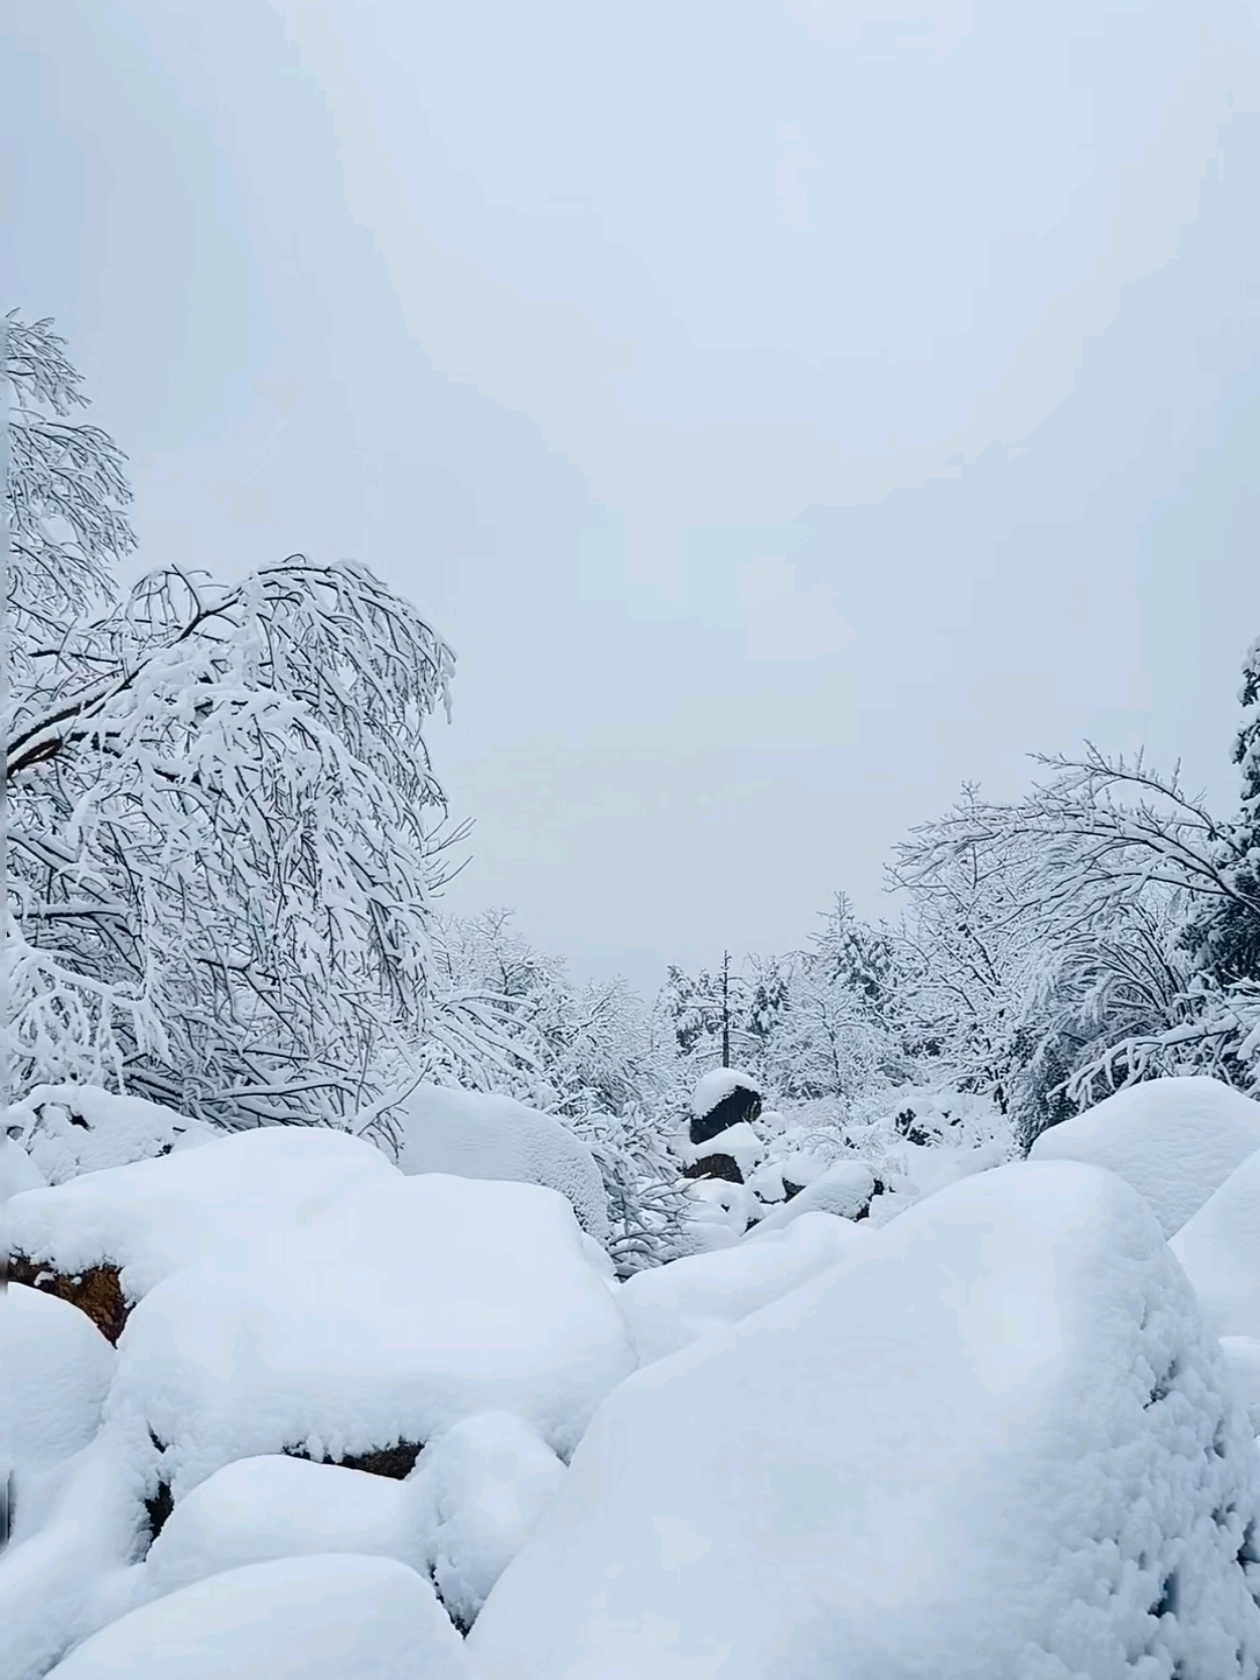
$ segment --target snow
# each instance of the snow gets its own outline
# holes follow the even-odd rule
[[[747,1090],[761,1096],[761,1087],[753,1077],[742,1070],[727,1068],[720,1068],[711,1071],[700,1078],[695,1085],[691,1101],[691,1114],[696,1119],[703,1119],[727,1097],[737,1090]]]
[[[637,1373],[602,1405],[551,1508],[492,1591],[467,1645],[481,1680],[822,1680],[1051,1680],[1253,1676],[1260,1661],[1260,1615],[1247,1582],[1260,1467],[1244,1418],[1223,1392],[1222,1357],[1147,1205],[1117,1177],[1075,1163],[1017,1164],[963,1180],[858,1241],[837,1265],[751,1317]]]
[[[1123,1177],[1149,1200],[1168,1237],[1178,1231],[1247,1157],[1260,1148],[1260,1105],[1220,1082],[1204,1076],[1153,1080],[1119,1091],[1092,1108],[1040,1134],[1029,1155],[1035,1161],[1074,1160],[1106,1168]]]
[[[1260,1341],[1249,1337],[1227,1336],[1221,1338],[1220,1345],[1235,1395],[1245,1408],[1253,1433],[1260,1437]]]
[[[114,1370],[115,1351],[83,1312],[63,1301],[14,1283],[0,1297],[0,1453],[19,1467],[48,1465],[68,1457],[87,1445],[95,1435]]]
[[[133,1301],[215,1246],[242,1252],[267,1232],[308,1222],[326,1203],[357,1183],[400,1181],[402,1177],[373,1145],[325,1128],[269,1127],[229,1136],[159,1158],[93,1172],[49,1188],[26,1191],[4,1204],[3,1224],[12,1250],[68,1276],[105,1261],[117,1265],[124,1294]]]
[[[1236,1168],[1170,1242],[1173,1250],[1188,1276],[1218,1334],[1260,1339],[1260,1150]]]
[[[135,1610],[90,1638],[53,1670],[56,1680],[240,1680],[466,1680],[468,1672],[461,1644],[427,1580],[396,1560],[332,1554],[261,1563],[220,1574]]]
[[[29,1154],[16,1140],[0,1134],[0,1204],[6,1201],[15,1194],[30,1189],[43,1187],[47,1182],[46,1178]]]
[[[222,1135],[208,1124],[140,1098],[115,1094],[91,1085],[42,1085],[32,1089],[23,1101],[6,1109],[0,1128],[23,1143],[47,1183],[59,1184],[84,1173],[123,1165],[209,1142]]]
[[[427,1448],[407,1489],[415,1502],[427,1549],[426,1560],[444,1605],[462,1628],[472,1625],[494,1583],[530,1533],[567,1473],[561,1461],[520,1418],[505,1412],[484,1412],[465,1419]]]
[[[711,1331],[737,1322],[837,1262],[860,1233],[858,1227],[823,1212],[804,1213],[784,1230],[764,1234],[764,1222],[736,1246],[680,1259],[634,1275],[621,1286],[618,1299],[640,1357],[644,1364],[666,1357]]]
[[[765,1155],[766,1145],[747,1121],[730,1126],[699,1144],[692,1144],[689,1138],[679,1146],[680,1156],[689,1164],[716,1154],[728,1155],[734,1160],[745,1178]]]
[[[420,1571],[426,1567],[425,1547],[412,1489],[406,1484],[366,1472],[278,1455],[245,1458],[223,1467],[179,1501],[150,1548],[144,1570],[144,1596],[159,1597],[225,1571],[286,1557],[325,1553],[389,1556]]]
[[[589,1148],[557,1119],[506,1096],[485,1094],[421,1083],[390,1117],[398,1138],[398,1165],[407,1174],[438,1172],[478,1179],[493,1179],[536,1184],[556,1190],[570,1201],[584,1228],[596,1241],[606,1242],[609,1232],[607,1198],[599,1168]]]
[[[875,1176],[869,1165],[860,1161],[843,1161],[837,1163],[815,1178],[791,1200],[767,1214],[760,1223],[760,1229],[769,1232],[785,1228],[808,1213],[820,1212],[851,1220],[866,1210],[877,1186]]]
[[[299,1448],[314,1459],[339,1459],[404,1442],[423,1444],[471,1413],[494,1408],[517,1412],[559,1452],[571,1451],[599,1400],[635,1363],[610,1287],[590,1263],[576,1219],[563,1197],[542,1187],[429,1174],[406,1178],[380,1157],[381,1173],[371,1175],[240,1244],[215,1243],[204,1259],[169,1275],[135,1307],[119,1345],[119,1366],[107,1411],[137,1435],[161,1442],[160,1473],[176,1499],[231,1460]]]

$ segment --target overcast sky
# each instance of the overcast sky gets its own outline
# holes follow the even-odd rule
[[[589,971],[654,986],[666,963],[799,945],[839,887],[879,914],[882,864],[896,838],[949,803],[965,778],[1002,797],[1027,785],[1030,750],[1143,743],[1228,804],[1239,661],[1260,628],[1260,27],[1260,4],[999,0],[529,0],[8,0],[0,104],[4,141],[3,302],[59,319],[105,423],[133,458],[143,556],[235,573],[292,551],[364,559],[417,601],[458,650],[454,723],[433,725],[433,753],[456,813],[476,818],[472,860],[450,896],[455,908],[515,905],[523,930]]]

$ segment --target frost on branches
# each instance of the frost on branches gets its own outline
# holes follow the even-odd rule
[[[425,720],[447,693],[454,655],[415,611],[360,565],[318,565],[296,555],[229,586],[168,566],[121,595],[108,568],[134,541],[120,510],[128,495],[119,452],[101,431],[69,422],[79,384],[47,322],[28,327],[10,317],[6,368],[14,397],[13,560],[8,584],[11,686],[7,722],[8,916],[6,954],[12,1096],[36,1084],[80,1081],[111,1085],[229,1124],[339,1118],[373,1104],[384,1067],[424,1028],[428,968],[427,909],[444,807],[422,737]]]

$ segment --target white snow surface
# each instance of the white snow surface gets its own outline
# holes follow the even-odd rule
[[[176,1499],[231,1460],[298,1447],[315,1459],[339,1459],[402,1442],[425,1443],[469,1414],[487,1409],[516,1411],[562,1453],[574,1447],[598,1401],[636,1362],[610,1288],[592,1265],[571,1207],[558,1193],[542,1187],[429,1174],[406,1178],[377,1154],[381,1169],[237,1244],[214,1243],[204,1260],[171,1273],[135,1307],[119,1344],[119,1367],[106,1412],[145,1440],[150,1431],[163,1445],[159,1466]]]
[[[465,1630],[473,1623],[495,1581],[526,1539],[566,1475],[565,1465],[522,1419],[507,1412],[484,1412],[465,1419],[428,1447],[405,1487],[417,1512],[417,1526],[425,1537],[426,1565],[449,1612]]]
[[[469,1680],[462,1644],[425,1578],[393,1559],[330,1554],[262,1563],[219,1574],[135,1610],[89,1638],[52,1671],[59,1680],[230,1680]]]
[[[1221,1338],[1221,1348],[1235,1395],[1245,1408],[1253,1432],[1260,1438],[1260,1341],[1249,1337],[1227,1336]]]
[[[405,1174],[444,1173],[465,1177],[530,1183],[554,1189],[568,1199],[587,1233],[601,1243],[608,1241],[609,1225],[607,1198],[600,1170],[590,1149],[559,1120],[505,1095],[487,1094],[421,1083],[392,1114],[392,1125],[398,1137],[398,1164]]]
[[[787,1293],[835,1263],[860,1236],[861,1227],[823,1212],[805,1213],[783,1230],[764,1234],[764,1222],[735,1246],[686,1257],[634,1275],[621,1286],[618,1299],[643,1364],[668,1356],[714,1330],[725,1328]]]
[[[30,1190],[9,1199],[0,1218],[12,1249],[67,1275],[106,1261],[119,1266],[121,1286],[129,1299],[138,1300],[162,1280],[217,1248],[242,1254],[271,1232],[303,1229],[327,1205],[358,1183],[402,1182],[400,1174],[372,1144],[325,1128],[268,1127],[222,1137],[200,1147],[86,1174],[50,1188]]]
[[[0,1134],[0,1203],[7,1201],[11,1196],[26,1190],[46,1186],[47,1180],[26,1149],[14,1139]]]
[[[388,1556],[423,1572],[426,1566],[426,1548],[410,1484],[356,1470],[278,1455],[248,1457],[225,1466],[185,1496],[175,1507],[150,1548],[144,1567],[144,1598],[160,1597],[218,1573],[280,1558],[325,1553]]]
[[[875,1174],[867,1163],[859,1161],[842,1161],[834,1164],[804,1187],[795,1197],[773,1210],[762,1219],[758,1228],[767,1232],[784,1229],[807,1214],[820,1212],[851,1221],[868,1207],[875,1189]]]
[[[1218,1334],[1260,1339],[1260,1151],[1255,1152],[1234,1171],[1171,1239],[1171,1247],[1195,1288],[1210,1320]]]
[[[71,1456],[89,1443],[95,1435],[114,1370],[116,1352],[86,1315],[68,1303],[19,1284],[11,1284],[0,1297],[0,1457],[21,1468],[46,1466]]]
[[[762,1089],[759,1083],[748,1073],[738,1069],[720,1068],[711,1071],[700,1078],[695,1085],[691,1100],[691,1115],[697,1119],[703,1119],[723,1100],[737,1089],[744,1089],[761,1096]]]
[[[749,1123],[745,1121],[729,1127],[700,1144],[693,1144],[688,1137],[680,1147],[680,1153],[685,1162],[692,1163],[716,1154],[726,1154],[734,1160],[745,1178],[765,1155],[766,1145]]]
[[[1167,1237],[1178,1231],[1247,1157],[1260,1148],[1260,1105],[1219,1081],[1201,1076],[1152,1080],[1121,1090],[1088,1110],[1045,1131],[1036,1140],[1028,1157],[1033,1161],[1073,1160],[1109,1169],[1124,1178],[1146,1198],[1156,1213]]]
[[[138,1097],[113,1093],[96,1086],[44,1085],[33,1088],[20,1103],[10,1106],[0,1119],[0,1129],[17,1138],[28,1151],[47,1183],[60,1184],[82,1173],[120,1166],[212,1141],[223,1135],[209,1124]]]
[[[1116,1176],[1074,1163],[1017,1164],[956,1183],[860,1241],[838,1265],[749,1318],[635,1374],[602,1405],[551,1508],[493,1590],[468,1640],[469,1657],[484,1680],[1055,1680],[1253,1676],[1260,1661],[1260,1617],[1247,1576],[1258,1503],[1256,1449],[1235,1402],[1224,1399],[1221,1355],[1147,1205]]]

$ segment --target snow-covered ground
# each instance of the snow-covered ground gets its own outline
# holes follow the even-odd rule
[[[913,1092],[892,1112],[829,1128],[817,1115],[761,1113],[694,1147],[691,1158],[726,1152],[748,1182],[693,1184],[693,1254],[617,1282],[602,1247],[589,1156],[549,1117],[489,1097],[423,1092],[401,1131],[399,1165],[386,1148],[339,1132],[275,1128],[223,1138],[152,1105],[59,1087],[10,1112],[0,1159],[0,1228],[40,1287],[11,1284],[0,1309],[0,1475],[12,1468],[13,1534],[0,1553],[0,1680],[313,1676],[330,1680],[1033,1680],[1226,1680],[1260,1673],[1260,1224],[1260,1106],[1203,1080],[1152,1081],[1067,1124],[1018,1164],[996,1118],[976,1101]],[[117,1277],[126,1317],[116,1349],[66,1294],[92,1269]],[[731,1084],[710,1080],[708,1114]]]

